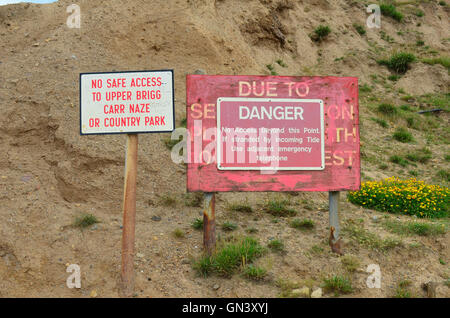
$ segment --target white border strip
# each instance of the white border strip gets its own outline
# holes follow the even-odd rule
[[[324,137],[324,105],[323,100],[319,99],[297,99],[275,98],[256,98],[234,97],[220,97],[217,99],[216,114],[217,121],[216,156],[217,168],[220,170],[264,170],[268,171],[279,170],[325,170],[325,155],[324,148],[325,150]],[[220,105],[223,100],[224,102],[231,101],[244,101],[255,102],[262,101],[269,102],[273,101],[288,102],[319,103],[320,107],[320,111],[321,143],[321,167],[225,167],[221,166],[222,138],[220,128]]]

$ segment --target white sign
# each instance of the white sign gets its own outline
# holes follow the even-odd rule
[[[163,70],[159,71],[143,71],[100,73],[80,73],[80,131],[82,135],[87,134],[139,133],[158,132],[172,132],[175,127],[173,70]]]

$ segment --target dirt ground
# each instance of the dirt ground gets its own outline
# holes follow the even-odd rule
[[[422,38],[430,48],[441,55],[448,56],[450,49],[449,3],[444,7],[436,1],[422,1],[400,7],[406,17],[402,24],[383,16],[381,29],[366,29],[367,34],[360,36],[353,28],[354,22],[365,26],[367,2],[336,0],[252,0],[78,1],[81,11],[81,28],[68,28],[66,8],[74,1],[62,0],[45,5],[21,4],[0,6],[0,264],[0,297],[117,297],[120,266],[123,179],[125,135],[79,136],[79,73],[90,72],[162,69],[174,69],[177,126],[186,115],[185,93],[185,75],[201,70],[209,74],[270,74],[266,64],[273,64],[278,75],[317,75],[358,76],[360,83],[373,83],[375,97],[401,103],[399,91],[412,95],[449,93],[450,83],[448,69],[438,64],[414,63],[411,70],[388,88],[373,81],[373,75],[386,78],[391,73],[375,61],[394,50],[413,47],[417,39]],[[345,273],[340,257],[328,249],[328,195],[324,193],[277,194],[273,193],[217,193],[217,224],[230,220],[238,225],[232,236],[247,235],[246,229],[257,228],[255,236],[264,246],[270,239],[279,238],[285,242],[286,254],[269,253],[257,261],[268,270],[268,276],[261,282],[250,281],[237,274],[231,278],[198,276],[190,263],[202,253],[202,233],[191,228],[192,221],[202,215],[202,208],[186,206],[185,165],[172,163],[164,142],[171,134],[147,134],[139,136],[139,164],[135,260],[137,297],[279,297],[281,292],[278,281],[283,280],[318,288],[327,275]],[[354,292],[343,297],[392,297],[400,280],[411,280],[413,294],[418,297],[426,296],[420,284],[431,281],[438,282],[437,297],[450,297],[450,289],[444,283],[450,276],[449,232],[443,235],[427,237],[414,236],[400,237],[403,245],[383,253],[364,247],[344,233],[344,252],[358,258],[360,266],[352,275]],[[369,101],[363,96],[360,101],[362,148],[366,155],[362,160],[363,178],[378,179],[392,175],[408,176],[407,171],[393,167],[382,171],[377,167],[395,152],[412,150],[409,145],[396,145],[386,141],[387,131],[381,131],[370,118],[373,114]],[[309,217],[317,224],[313,231],[302,232],[288,226],[290,218],[279,218],[278,223],[260,207],[266,200],[280,197],[288,199],[300,218]],[[341,223],[358,220],[367,229],[382,237],[394,237],[376,221],[387,214],[350,205],[344,192],[341,196]],[[449,164],[442,157],[449,152],[448,142],[427,143],[427,132],[417,132],[417,147],[428,144],[435,155],[429,166],[420,166],[421,179],[434,182],[432,171],[439,169],[449,170]],[[68,263],[81,266],[82,289],[69,289],[66,285]],[[371,289],[366,286],[368,264],[379,264],[382,275],[382,289]],[[93,213],[101,222],[83,230],[72,226],[74,219],[82,213]],[[316,43],[309,36],[320,23],[329,25],[332,31],[326,42]],[[229,203],[246,201],[256,210],[251,214],[228,211]],[[175,238],[172,232],[177,229],[185,231],[185,238]],[[439,118],[442,127],[448,126],[448,113]],[[170,205],[160,203],[168,195],[177,201]],[[418,7],[426,14],[421,18],[411,13]],[[390,215],[393,220],[406,221],[411,217]],[[392,37],[393,43],[384,40],[380,30]],[[319,254],[310,253],[312,246],[323,248]],[[218,227],[218,236],[225,237],[231,235]],[[281,58],[288,67],[282,67],[274,62]],[[160,216],[160,221],[151,220],[153,216]],[[442,138],[448,138],[448,131],[443,132]]]

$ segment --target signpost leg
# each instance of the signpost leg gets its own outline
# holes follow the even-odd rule
[[[204,198],[203,221],[203,243],[205,252],[210,255],[214,252],[216,243],[215,228],[216,230],[215,217],[215,193],[204,193]]]
[[[121,296],[128,297],[132,296],[134,291],[134,258],[135,236],[136,195],[137,163],[138,141],[138,134],[127,134],[127,143],[125,168],[124,187],[123,210],[123,222],[122,245],[121,281]]]
[[[329,214],[330,232],[329,243],[332,251],[341,255],[343,254],[341,248],[342,248],[341,244],[341,240],[339,236],[340,232],[339,219],[338,213],[339,209],[339,197],[340,191],[329,191]]]

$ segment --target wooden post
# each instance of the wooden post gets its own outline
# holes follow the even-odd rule
[[[340,191],[329,191],[329,214],[330,232],[329,243],[332,251],[341,255],[343,254],[342,251],[341,240],[339,236],[340,234],[339,218],[338,214],[339,208],[339,197]]]
[[[215,251],[216,241],[215,231],[216,227],[215,220],[215,193],[204,193],[204,198],[203,221],[203,243],[205,252],[210,255]]]
[[[126,297],[132,296],[134,292],[134,258],[135,236],[136,195],[137,164],[138,142],[138,134],[127,134],[126,159],[125,166],[124,187],[123,210],[122,252],[121,275],[121,296]]]

